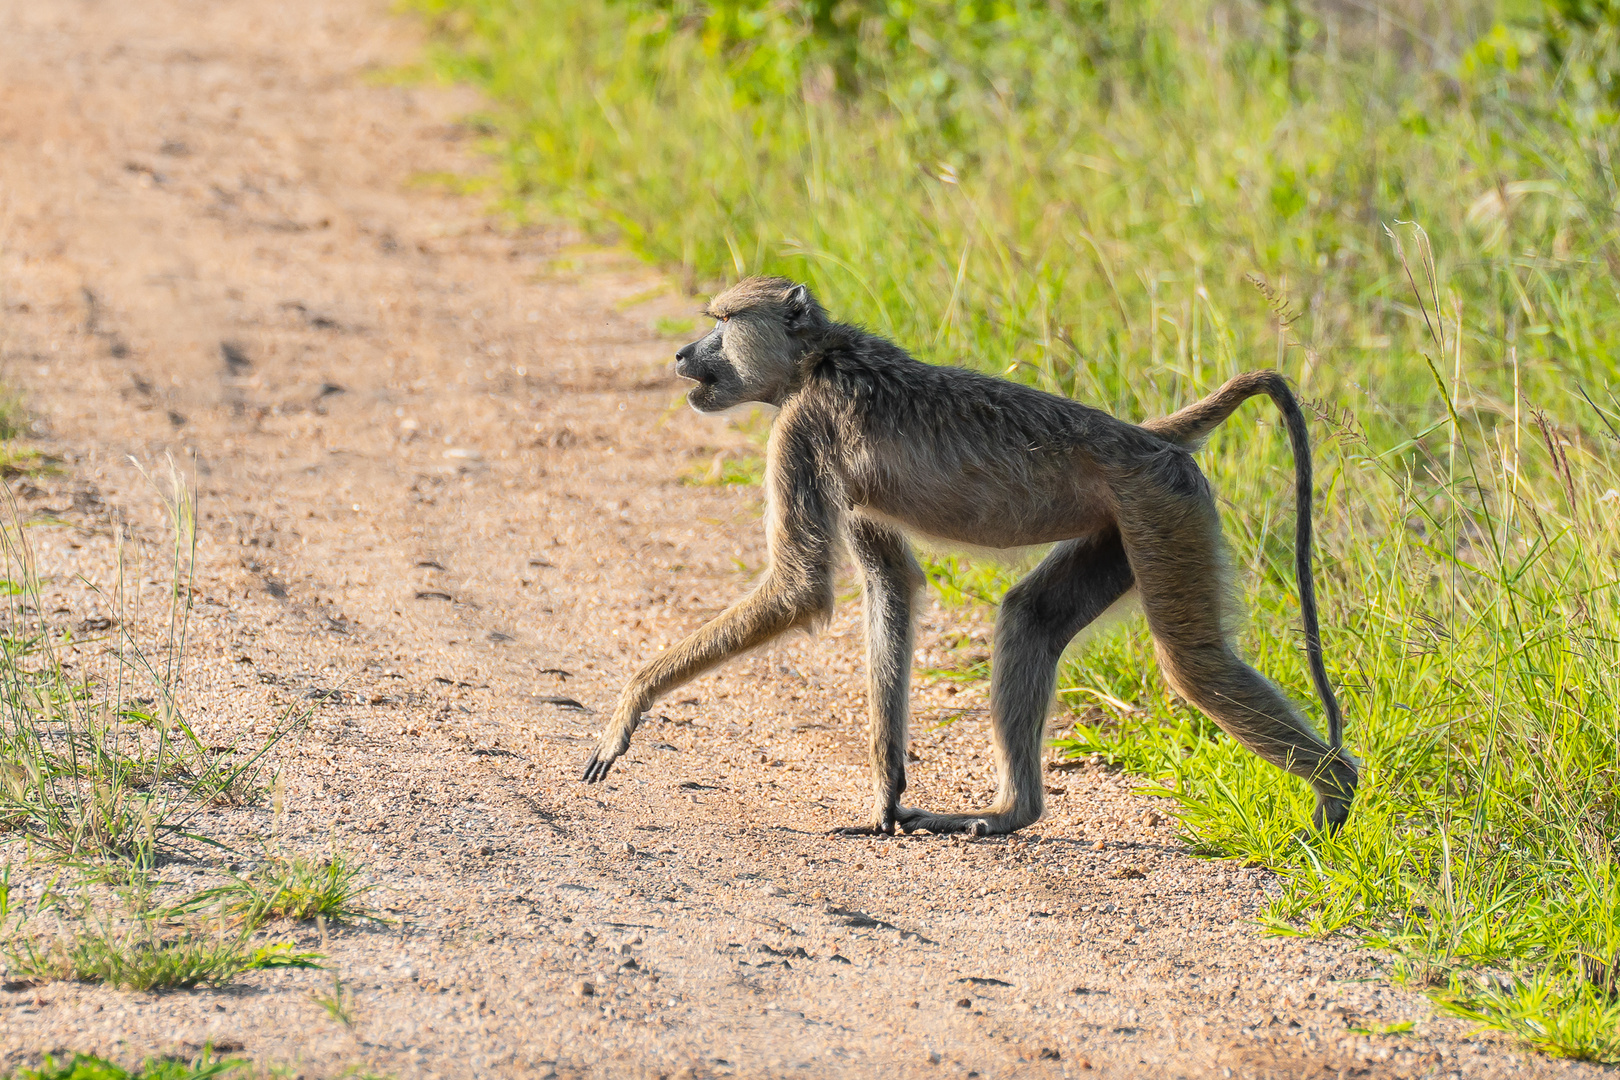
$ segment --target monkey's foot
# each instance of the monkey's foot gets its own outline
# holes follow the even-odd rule
[[[912,808],[900,807],[896,817],[897,823],[904,832],[925,831],[938,834],[961,834],[973,836],[1007,835],[1030,823],[1034,818],[1015,812],[989,812],[981,814],[933,814]]]
[[[896,823],[892,818],[885,822],[876,822],[864,825],[850,826],[833,829],[830,835],[841,836],[864,836],[893,835],[896,830]]]
[[[585,766],[582,778],[584,783],[596,783],[606,779],[613,762],[627,750],[628,739],[624,739],[625,745],[619,745],[618,740],[604,740],[592,754]]]
[[[1319,792],[1312,817],[1313,825],[1316,831],[1331,835],[1337,832],[1348,820],[1351,804],[1349,798],[1342,798],[1335,795],[1325,795]]]

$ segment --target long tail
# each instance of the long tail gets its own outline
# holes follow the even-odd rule
[[[1295,463],[1296,487],[1296,570],[1311,678],[1327,715],[1330,746],[1336,751],[1342,748],[1342,713],[1325,671],[1312,569],[1312,510],[1313,494],[1312,463],[1306,423],[1293,393],[1279,372],[1257,371],[1236,376],[1209,396],[1166,417],[1148,421],[1140,426],[1164,438],[1195,448],[1247,399],[1262,394],[1270,397],[1281,413],[1289,435]]]

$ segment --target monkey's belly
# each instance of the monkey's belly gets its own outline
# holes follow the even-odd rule
[[[922,486],[903,493],[883,492],[855,506],[857,513],[935,539],[985,548],[1006,549],[1045,544],[1095,534],[1107,528],[1114,518],[1102,490],[1096,485],[1071,477],[1055,490],[1019,491],[1016,486],[985,489],[990,485],[970,484],[936,490]]]

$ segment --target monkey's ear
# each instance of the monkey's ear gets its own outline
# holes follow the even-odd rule
[[[800,330],[810,325],[814,320],[816,304],[807,287],[801,283],[790,288],[784,298],[784,305],[786,313],[785,321],[789,330]]]

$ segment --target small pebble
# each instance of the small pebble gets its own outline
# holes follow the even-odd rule
[[[972,1004],[971,998],[962,998],[956,1001],[956,1006],[963,1008],[970,1008]]]
[[[579,997],[590,997],[595,995],[595,989],[593,984],[587,981],[582,980],[575,983],[572,988],[575,995]]]

